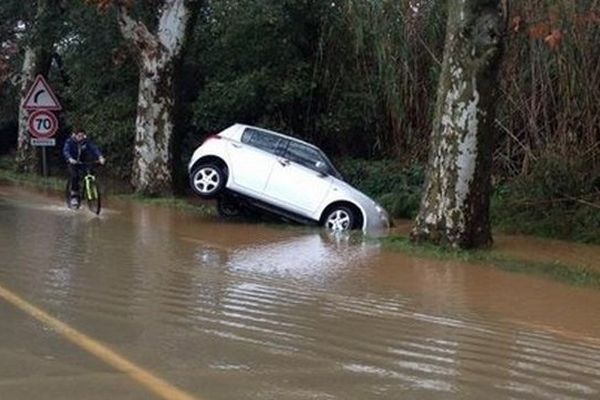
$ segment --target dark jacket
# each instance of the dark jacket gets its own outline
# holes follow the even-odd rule
[[[93,161],[101,157],[102,157],[102,153],[91,140],[86,138],[79,142],[77,142],[71,137],[65,141],[63,148],[63,155],[66,161],[70,158],[72,158],[79,162],[90,161],[90,156],[93,156]]]

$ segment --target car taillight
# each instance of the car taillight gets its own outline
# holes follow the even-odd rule
[[[212,134],[210,135],[205,139],[203,143],[205,143],[209,141],[209,140],[216,139],[221,139],[221,137],[217,134]]]

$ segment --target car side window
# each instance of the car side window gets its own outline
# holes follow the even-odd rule
[[[320,161],[326,165],[329,164],[324,160],[319,152],[313,148],[297,142],[290,141],[285,154],[285,158],[311,169],[317,171],[316,167],[316,163]]]
[[[284,143],[284,139],[272,134],[254,129],[246,128],[241,138],[241,142],[268,152],[272,154],[277,154],[279,148],[281,148]]]

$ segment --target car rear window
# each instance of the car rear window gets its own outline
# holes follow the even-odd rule
[[[278,149],[281,148],[284,143],[284,139],[266,132],[250,128],[246,128],[242,136],[241,141],[246,144],[255,147],[273,154],[276,154]]]

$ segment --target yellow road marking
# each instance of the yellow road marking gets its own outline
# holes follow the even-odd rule
[[[0,297],[37,320],[47,325],[68,340],[102,360],[117,370],[121,371],[153,393],[163,399],[176,400],[200,400],[177,388],[124,358],[124,357],[102,344],[53,317],[42,310],[29,303],[14,293],[0,285]]]

